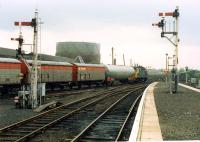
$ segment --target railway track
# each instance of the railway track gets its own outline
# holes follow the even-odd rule
[[[71,140],[69,140],[73,142],[80,141],[127,141],[128,139],[125,135],[127,128],[128,121],[131,117],[131,113],[132,114],[135,107],[137,107],[137,103],[141,97],[142,96],[141,91],[142,93],[142,89],[140,89],[136,91],[132,91],[123,96],[119,99],[107,109],[103,112],[82,131]]]
[[[58,101],[62,103],[62,102],[65,103],[65,99],[63,98],[71,96],[70,97],[76,96],[74,97],[78,98],[76,97],[79,96],[84,93],[89,92],[87,93],[101,92],[101,90],[105,90],[107,88],[105,87],[96,87],[94,88],[89,88],[91,89],[85,88],[84,88],[80,90],[79,89],[77,90],[73,90],[75,89],[68,91],[61,91],[57,92],[53,91],[49,92],[46,96],[46,100],[45,103],[48,103],[52,101]],[[116,85],[115,87],[111,87],[108,89],[112,89],[111,90],[117,87]]]
[[[27,141],[32,139],[34,141],[43,141],[43,135],[48,135],[49,132],[56,134],[57,131],[64,130],[68,129],[70,134],[69,138],[64,138],[67,140],[71,140],[77,136],[83,129],[95,119],[97,118],[99,114],[103,112],[105,108],[114,103],[126,93],[132,90],[137,90],[145,87],[140,85],[133,87],[129,86],[125,86],[121,88],[115,88],[105,91],[100,92],[95,94],[97,95],[91,97],[87,97],[61,106],[48,111],[20,122],[14,124],[4,128],[0,130],[0,141],[17,141],[15,142],[23,141]],[[80,119],[80,122],[74,122]],[[63,139],[63,137],[59,137],[58,139]],[[108,104],[108,99],[110,100]],[[33,138],[36,136],[35,140]],[[82,122],[85,121],[85,123]]]
[[[48,103],[52,101],[58,101],[62,103],[65,103],[65,100],[69,98],[79,98],[82,94],[87,92],[88,93],[92,92],[90,93],[97,92],[101,92],[100,90],[92,89],[86,89],[84,90],[79,90],[71,91],[67,92],[67,91],[62,92],[50,93],[47,94],[45,99],[45,103]]]

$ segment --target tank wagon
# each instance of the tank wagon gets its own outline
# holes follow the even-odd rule
[[[135,71],[133,67],[129,66],[125,66],[113,65],[105,65],[106,71],[106,81],[108,84],[112,84],[116,81],[123,82],[121,83],[126,83],[130,82],[134,79],[134,75]]]
[[[7,93],[10,87],[11,88],[15,86],[19,86],[21,82],[22,76],[23,76],[21,72],[21,62],[15,59],[9,58],[0,58],[0,80],[1,92],[3,93]]]

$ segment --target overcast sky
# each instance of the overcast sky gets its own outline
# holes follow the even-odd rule
[[[42,41],[41,52],[44,53],[54,55],[56,50],[56,42],[65,41],[75,41],[96,42],[101,44],[101,62],[108,64],[111,63],[111,48],[114,47],[116,52],[117,63],[122,65],[122,55],[125,54],[126,62],[128,65],[131,58],[134,63],[140,64],[146,67],[149,66],[157,68],[165,68],[165,54],[168,53],[171,57],[173,54],[174,48],[172,44],[166,39],[160,37],[161,30],[156,27],[152,27],[151,24],[160,20],[158,16],[158,12],[167,12],[174,11],[177,5],[180,7],[180,30],[179,67],[189,66],[189,68],[195,68],[200,69],[200,42],[199,38],[200,30],[199,26],[200,24],[200,13],[199,11],[200,1],[196,0],[190,0],[186,1],[182,0],[175,0],[171,1],[167,0],[138,0],[140,1],[132,0],[55,0],[0,0],[0,46],[14,49],[17,47],[17,43],[9,40],[11,39],[9,38],[18,36],[19,28],[14,26],[14,21],[29,21],[34,15],[34,11],[37,7],[41,18],[44,23],[42,26]],[[32,39],[32,30],[29,26],[22,29],[25,43],[31,43]],[[30,47],[26,46],[24,50],[29,50]]]

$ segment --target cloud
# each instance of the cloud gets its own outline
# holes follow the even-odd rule
[[[7,0],[5,1],[0,1],[0,18],[2,22],[0,24],[0,35],[3,35],[1,39],[0,46],[5,46],[11,48],[17,47],[16,44],[10,41],[10,37],[18,36],[18,28],[13,26],[13,22],[19,20],[30,21],[34,14],[34,9],[38,8],[43,22],[42,29],[42,41],[41,52],[52,55],[55,54],[56,46],[56,42],[63,41],[83,41],[96,42],[101,44],[102,62],[107,63],[111,63],[111,47],[115,47],[116,50],[117,62],[122,65],[122,54],[124,53],[126,57],[126,61],[128,64],[130,58],[132,58],[134,62],[147,66],[158,67],[156,68],[165,67],[165,53],[173,54],[174,47],[165,39],[160,39],[160,29],[151,27],[151,22],[159,22],[158,12],[173,11],[176,5],[179,5],[181,14],[180,17],[180,66],[185,66],[186,64],[194,68],[199,68],[200,64],[197,62],[198,56],[200,50],[199,45],[200,44],[199,37],[200,29],[196,27],[200,24],[200,20],[196,17],[200,17],[199,8],[199,1],[197,0],[184,1],[180,0],[176,0],[172,2],[166,0],[164,1],[148,1],[142,0],[138,1],[128,0],[72,0],[49,1],[45,0],[33,0],[29,1],[23,0],[16,2],[12,0]],[[23,28],[25,41],[28,43],[32,42],[32,28]]]
[[[55,42],[62,41],[83,41],[96,42],[101,44],[102,62],[106,63],[110,63],[111,61],[111,48],[114,47],[116,51],[116,56],[119,64],[122,64],[122,54],[124,53],[128,63],[131,58],[137,63],[143,64],[144,63],[149,61],[151,58],[154,62],[159,61],[160,52],[164,52],[164,54],[166,49],[164,45],[164,49],[163,47],[162,42],[159,37],[157,32],[153,32],[151,28],[140,27],[136,26],[114,26],[110,27],[106,27],[102,29],[101,28],[94,30],[76,30],[59,33],[44,32],[43,35],[43,43],[46,48],[46,52],[49,51],[55,51]],[[155,42],[155,40],[160,40],[160,42]],[[161,66],[159,65],[163,63],[158,63],[157,66]],[[158,55],[154,55],[155,53],[159,53]],[[52,40],[48,42],[48,39]],[[156,34],[152,34],[152,32],[154,33]]]

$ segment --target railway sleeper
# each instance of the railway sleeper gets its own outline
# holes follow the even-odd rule
[[[0,138],[0,141],[3,142],[7,142],[8,140],[8,142],[12,141],[16,141],[17,139],[17,137],[12,137],[11,136],[4,138]]]
[[[58,112],[54,114],[51,114],[48,116],[44,118],[53,118],[54,116],[54,118],[63,116],[64,115],[72,111],[61,111],[63,112]]]
[[[18,129],[16,130],[12,130],[9,132],[14,133],[21,133],[26,134],[27,132],[27,134],[33,131],[33,129],[29,129],[23,130],[25,129],[22,130]]]
[[[86,141],[87,142],[92,140],[96,142],[97,141],[114,141],[114,138],[112,137],[101,137],[95,136],[97,137],[93,136],[87,136],[82,139],[80,140],[82,141]]]
[[[63,113],[62,115],[60,114],[56,115],[58,116],[51,116],[53,115],[46,116],[42,118],[39,119],[42,120],[50,120],[58,118],[61,116],[63,116]]]
[[[50,118],[41,118],[38,120],[36,121],[39,122],[48,122],[53,120],[51,119],[57,119],[52,117]]]
[[[48,142],[48,139],[41,138],[37,138],[33,140],[30,141],[33,142]],[[56,139],[56,142],[61,142],[65,141],[65,142],[67,141],[63,138],[60,138]],[[71,141],[73,139],[68,140]],[[52,140],[51,142],[53,142]]]
[[[77,109],[81,106],[69,106],[63,109],[68,109],[70,111],[75,110],[73,109]]]
[[[42,126],[23,126],[21,127],[20,128],[20,129],[27,130],[32,130],[32,131],[37,129],[41,127]]]
[[[109,127],[101,127],[94,129],[94,131],[88,133],[88,135],[89,135],[97,134],[101,136],[104,135],[102,136],[106,135],[110,136],[111,135],[117,135],[118,130],[119,132],[120,127],[118,126],[111,126],[113,127],[107,126]]]
[[[43,126],[43,124],[33,123],[29,123],[31,124],[26,124],[25,127],[27,126],[28,127],[39,127]]]
[[[47,121],[37,121],[32,124],[44,125],[47,124]]]
[[[61,130],[60,129],[60,127],[55,127],[51,128],[47,130],[49,132],[53,132]]]
[[[12,137],[10,136],[18,138],[19,137],[23,135],[19,133],[5,133],[1,135],[0,134],[0,138],[7,137]]]
[[[118,114],[110,114],[104,117],[103,119],[107,118],[110,119],[117,119],[124,118],[124,115],[128,114],[126,113],[125,113],[121,115],[119,115],[119,113],[118,112],[115,113],[118,113]]]
[[[96,132],[101,133],[108,133],[106,132],[111,131],[115,132],[117,128],[118,130],[120,127],[121,126],[117,125],[112,126],[108,125],[106,126],[95,127],[92,132],[94,133],[98,133]],[[104,130],[105,130],[105,131],[104,132]]]
[[[122,120],[110,119],[104,119],[99,122],[100,123],[114,124],[119,124],[124,122],[125,118],[123,120],[121,119]]]

